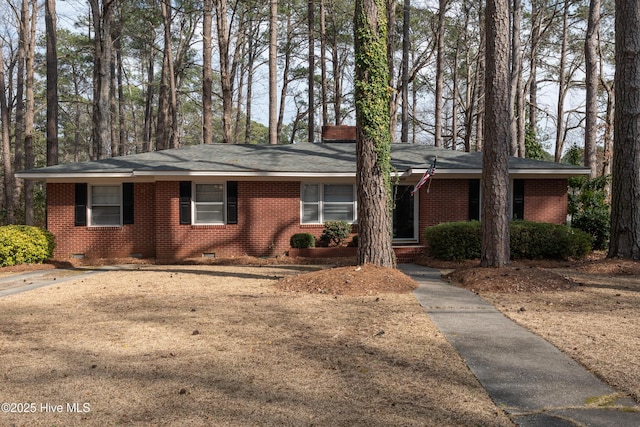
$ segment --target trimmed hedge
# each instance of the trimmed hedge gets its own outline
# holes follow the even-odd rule
[[[423,233],[428,245],[428,253],[432,256],[438,259],[449,260],[475,259],[480,257],[482,236],[480,222],[476,221],[470,221],[466,222],[456,222],[442,223],[438,225],[426,228]]]
[[[0,226],[0,267],[22,264],[40,263],[52,257],[55,246],[54,236],[50,232],[36,227],[19,225]]]
[[[570,257],[583,257],[591,251],[592,245],[592,238],[588,233],[562,225],[524,221],[513,221],[510,225],[510,247],[512,259],[566,259]],[[426,228],[423,233],[428,245],[428,253],[438,259],[455,261],[459,260],[480,258],[481,254],[482,236],[481,223],[477,221],[445,223]]]
[[[298,233],[291,236],[290,241],[290,246],[293,248],[304,248],[315,247],[315,238],[312,234],[306,233]]]

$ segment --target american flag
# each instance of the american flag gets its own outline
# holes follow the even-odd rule
[[[418,191],[420,187],[424,185],[424,184],[429,178],[435,174],[436,166],[436,162],[437,158],[434,158],[433,162],[431,164],[423,176],[420,180],[415,186],[411,192],[411,195],[415,195],[413,194]]]

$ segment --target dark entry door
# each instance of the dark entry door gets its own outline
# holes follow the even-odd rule
[[[414,196],[410,194],[414,186],[398,185],[394,187],[393,231],[393,239],[415,239],[415,213]]]

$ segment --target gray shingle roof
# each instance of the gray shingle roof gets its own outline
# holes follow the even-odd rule
[[[286,174],[290,176],[346,174],[355,174],[355,144],[345,143],[333,143],[318,144],[305,143],[292,145],[238,145],[222,144],[200,145],[99,160],[59,165],[19,172],[18,176],[27,179],[70,178],[94,175],[112,176],[129,175],[171,175],[206,174],[243,176]],[[411,170],[425,170],[437,155],[437,173],[479,173],[482,167],[482,153],[470,153],[441,149],[426,145],[392,144],[392,165],[401,174]],[[585,174],[586,169],[567,165],[526,159],[510,158],[509,166],[512,172],[525,171],[540,173],[567,175]]]

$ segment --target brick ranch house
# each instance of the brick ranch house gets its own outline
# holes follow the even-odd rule
[[[294,233],[307,232],[319,236],[326,220],[343,219],[357,224],[356,171],[355,143],[333,143],[282,145],[201,145],[85,162],[60,165],[24,171],[17,174],[19,178],[46,181],[47,205],[47,227],[56,237],[55,258],[62,259],[73,257],[102,258],[138,257],[174,260],[199,257],[268,256],[284,254],[289,250],[289,239]],[[422,229],[443,222],[480,218],[480,185],[482,154],[445,150],[423,145],[393,144],[392,163],[396,175],[393,238],[398,249],[423,246]],[[513,217],[542,222],[565,223],[567,215],[567,178],[588,173],[585,168],[510,157],[511,207]],[[437,155],[437,172],[413,197],[410,192]]]

